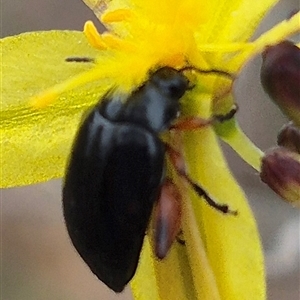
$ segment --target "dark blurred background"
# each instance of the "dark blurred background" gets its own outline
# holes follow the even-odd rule
[[[118,296],[111,292],[94,277],[71,246],[63,222],[61,207],[61,182],[58,180],[47,183],[21,188],[1,190],[1,296],[2,300],[96,300],[131,299],[129,290]],[[300,300],[300,212],[284,202],[261,183],[257,174],[226,146],[224,147],[233,171],[246,192],[257,219],[265,250],[268,279],[268,299],[273,300]],[[13,35],[28,31],[59,29],[70,29],[81,30],[85,21],[89,19],[97,20],[91,11],[79,0],[1,0],[1,37]],[[264,94],[259,82],[259,71],[261,60],[259,56],[248,64],[237,84],[236,96],[240,109],[238,117],[242,127],[251,139],[262,149],[266,150],[275,144],[277,132],[287,121]],[[256,35],[266,30],[289,15],[292,10],[299,9],[299,0],[283,0],[279,4],[265,20]],[[252,300],[250,294],[248,299]]]

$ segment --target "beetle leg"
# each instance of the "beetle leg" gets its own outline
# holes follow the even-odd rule
[[[203,197],[207,204],[225,214],[228,214],[237,215],[237,211],[230,210],[229,206],[226,204],[220,204],[218,203],[210,197],[206,191],[191,179],[188,175],[186,171],[186,166],[183,158],[181,154],[170,146],[171,145],[166,144],[166,149],[171,161],[175,168],[175,169],[180,176],[186,180],[193,189],[198,195],[198,196]]]
[[[208,119],[205,119],[197,117],[188,117],[184,118],[170,127],[170,129],[183,131],[188,130],[192,130],[207,126],[212,125],[216,123],[220,123],[224,122],[233,118],[238,109],[237,105],[235,105],[227,114],[221,115],[215,115]]]
[[[155,254],[159,259],[163,259],[167,254],[172,244],[180,231],[181,221],[181,195],[176,186],[171,180],[167,178],[164,182],[161,188],[161,193],[157,203],[154,210],[154,224],[153,222],[154,236]]]

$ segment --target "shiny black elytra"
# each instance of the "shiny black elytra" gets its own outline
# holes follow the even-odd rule
[[[180,110],[179,101],[189,87],[188,81],[182,72],[169,67],[164,67],[151,74],[146,82],[131,94],[125,97],[109,92],[89,114],[83,122],[75,140],[66,174],[63,192],[63,205],[65,221],[69,235],[75,247],[94,274],[110,288],[116,292],[121,292],[134,275],[136,270],[145,233],[154,204],[159,196],[164,175],[165,155],[166,150],[163,142],[159,139],[158,134],[169,128],[178,115]]]

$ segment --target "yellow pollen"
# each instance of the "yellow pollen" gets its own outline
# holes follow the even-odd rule
[[[102,38],[101,34],[100,34],[95,26],[92,21],[87,21],[84,26],[84,30],[83,31],[88,41],[91,45],[93,47],[100,50],[106,50],[108,47]]]
[[[105,13],[101,16],[101,22],[106,23],[119,22],[124,21],[130,19],[133,15],[132,11],[127,9],[119,9],[117,10]]]
[[[50,90],[47,90],[42,93],[31,98],[29,102],[29,105],[37,109],[41,109],[44,108],[50,104],[57,98],[58,94],[54,91]]]
[[[129,51],[133,51],[135,48],[135,46],[131,43],[127,41],[121,39],[112,34],[108,33],[105,33],[101,35],[102,41],[106,44],[108,48],[118,50]]]
[[[165,65],[170,66],[176,68],[180,68],[184,66],[185,64],[185,58],[184,54],[180,53],[170,56],[166,57],[165,57],[163,61],[159,63],[161,63],[161,65]]]

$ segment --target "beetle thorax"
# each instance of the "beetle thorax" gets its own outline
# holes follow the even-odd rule
[[[184,94],[188,88],[188,80],[181,72],[169,67],[164,67],[151,74],[146,82],[127,97],[114,95],[107,98],[108,101],[104,101],[104,103],[100,104],[100,111],[103,116],[114,122],[125,122],[132,123],[145,128],[153,132],[159,133],[169,128],[172,122],[178,117],[180,110],[180,99]]]

